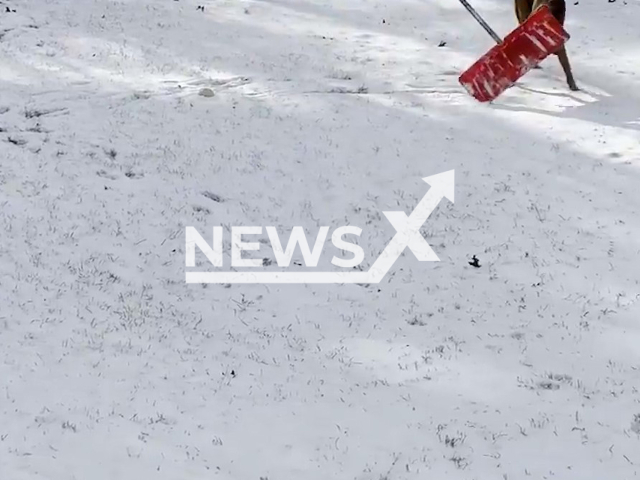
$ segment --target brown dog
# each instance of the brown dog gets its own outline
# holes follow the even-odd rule
[[[517,19],[521,25],[530,15],[534,11],[544,4],[548,4],[551,14],[564,26],[566,10],[565,0],[515,0],[515,8]],[[561,49],[554,54],[557,56],[565,74],[568,86],[573,91],[579,90],[574,80],[570,65],[564,44]]]

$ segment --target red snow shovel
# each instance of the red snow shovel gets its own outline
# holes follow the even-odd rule
[[[459,82],[472,96],[481,102],[492,101],[530,70],[536,66],[548,56],[556,52],[570,37],[559,22],[552,15],[547,5],[540,7],[523,23],[502,40],[477,13],[466,0],[459,0],[480,24],[493,38],[497,44],[459,77]]]

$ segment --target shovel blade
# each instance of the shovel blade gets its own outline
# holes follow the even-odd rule
[[[459,81],[469,94],[481,102],[492,101],[548,56],[558,51],[570,37],[559,22],[552,15],[547,4],[538,9],[524,22],[507,36],[502,43],[495,46],[459,77]]]

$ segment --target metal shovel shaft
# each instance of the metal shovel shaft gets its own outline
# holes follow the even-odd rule
[[[497,34],[486,22],[475,10],[468,2],[467,0],[459,0],[463,5],[469,12],[487,32],[496,42],[498,44],[502,44],[502,39]]]

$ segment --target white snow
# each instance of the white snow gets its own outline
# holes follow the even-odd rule
[[[640,194],[640,42],[638,1],[568,3],[567,47],[580,92],[570,92],[554,56],[489,105],[475,102],[456,78],[494,43],[458,2],[401,0],[1,0],[0,19],[0,480],[134,479],[375,480],[426,479],[631,479],[640,471]],[[456,170],[456,204],[443,200],[422,231],[442,262],[422,264],[407,250],[379,285],[186,285],[184,227],[207,231],[217,225],[277,226],[281,233],[301,224],[313,240],[320,226],[361,226],[366,271],[395,233],[382,211],[403,210],[409,214],[428,189],[421,177]],[[473,4],[495,30],[504,35],[516,25],[511,3],[485,0]],[[329,269],[334,252],[327,249],[318,268]],[[273,256],[265,244],[259,255],[275,261]],[[204,87],[214,91],[213,98],[198,95]],[[481,268],[468,265],[475,254]]]

